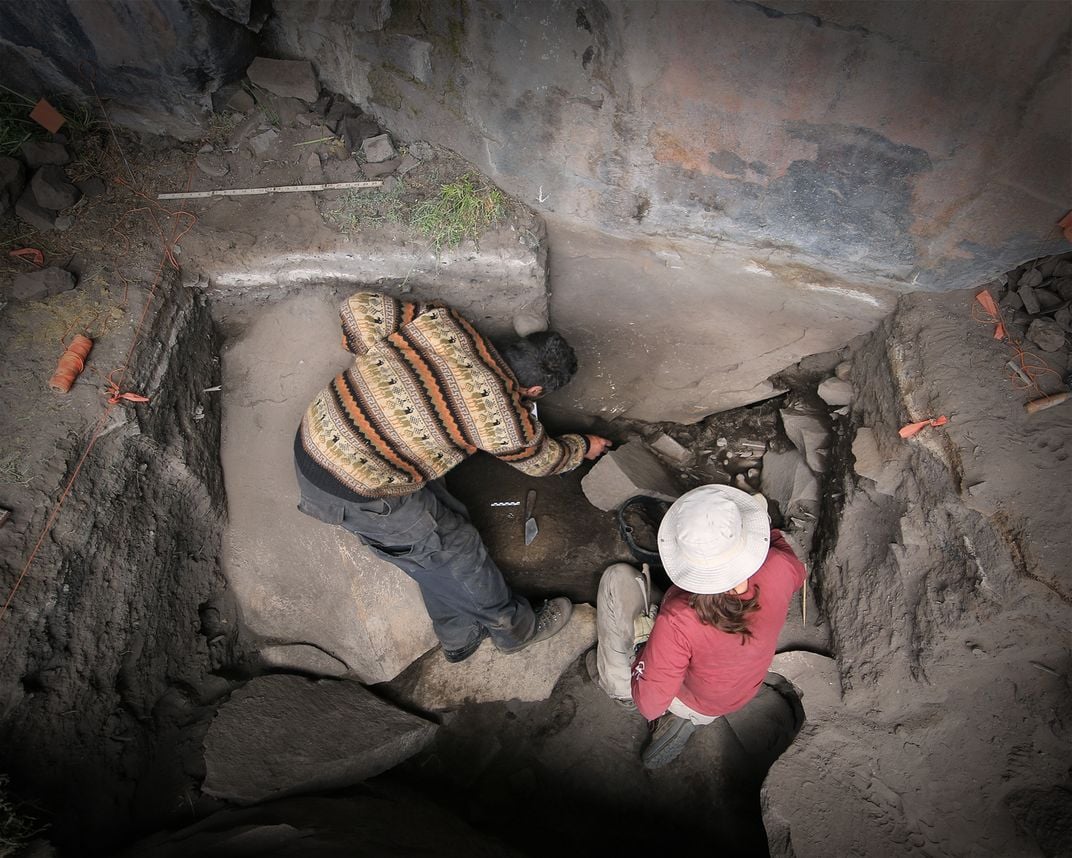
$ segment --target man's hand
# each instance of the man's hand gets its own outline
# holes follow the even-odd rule
[[[612,442],[608,439],[594,435],[585,435],[589,445],[588,451],[583,458],[591,460],[596,459],[612,446]]]

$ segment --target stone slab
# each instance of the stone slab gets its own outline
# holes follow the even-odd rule
[[[244,806],[284,796],[346,787],[384,772],[421,750],[435,736],[436,725],[386,704],[357,682],[329,680],[315,681],[296,676],[276,675],[256,677],[232,695],[217,713],[204,739],[206,776],[201,789],[206,793]]]
[[[349,671],[345,663],[319,648],[306,644],[286,644],[284,645],[270,645],[259,649],[259,655],[263,666],[273,669],[297,671],[323,677],[342,677]]]
[[[814,515],[818,512],[819,494],[818,480],[806,463],[802,454],[795,448],[782,453],[770,451],[764,454],[762,462],[761,483],[762,494],[770,500],[777,502],[779,510],[786,519],[804,512]]]
[[[221,453],[230,514],[224,534],[223,569],[252,636],[276,644],[310,644],[342,661],[352,676],[371,683],[389,680],[437,643],[416,584],[397,568],[372,555],[352,534],[299,513],[293,462],[293,440],[303,412],[315,394],[352,359],[339,344],[337,302],[328,290],[312,290],[288,300],[250,309],[241,337],[226,342],[222,351],[223,435]]]
[[[604,455],[582,480],[582,487],[586,497],[596,507],[605,511],[614,510],[631,497],[642,494],[671,501],[675,500],[681,493],[675,479],[638,438]]]
[[[451,664],[436,655],[423,659],[410,700],[417,706],[430,712],[456,708],[468,703],[514,700],[533,702],[547,699],[564,671],[596,642],[595,608],[587,604],[574,605],[569,624],[556,635],[508,656],[500,653],[489,640],[485,640],[475,654],[459,664]]]
[[[825,472],[829,450],[830,434],[828,424],[819,415],[784,409],[779,411],[787,437],[804,456],[809,468],[817,474]]]
[[[273,94],[284,97],[293,97],[310,104],[316,102],[319,92],[319,86],[311,64],[307,61],[280,60],[261,57],[257,57],[247,70],[247,76],[251,82]]]

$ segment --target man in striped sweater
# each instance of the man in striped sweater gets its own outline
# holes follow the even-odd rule
[[[486,636],[503,653],[512,653],[558,632],[568,621],[573,605],[564,597],[548,600],[539,611],[511,592],[469,520],[465,507],[447,492],[440,478],[471,454],[482,449],[530,476],[547,476],[575,469],[583,459],[596,459],[610,443],[595,435],[548,436],[525,403],[566,384],[577,368],[571,347],[556,333],[538,333],[498,351],[456,311],[440,305],[403,302],[375,293],[362,292],[349,297],[341,307],[343,346],[355,355],[354,363],[317,395],[304,414],[294,445],[301,511],[356,534],[374,553],[403,570],[417,582],[447,660],[456,663],[472,655]]]

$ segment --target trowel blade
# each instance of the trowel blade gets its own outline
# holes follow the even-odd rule
[[[538,527],[534,518],[528,518],[525,523],[525,535],[524,542],[526,546],[530,544],[534,540],[538,533]]]

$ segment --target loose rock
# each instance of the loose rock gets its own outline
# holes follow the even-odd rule
[[[843,361],[836,366],[834,371],[835,377],[844,381],[848,381],[851,370],[851,362],[847,361]]]
[[[249,113],[256,105],[254,98],[244,88],[240,87],[226,100],[226,108],[231,111],[243,114]]]
[[[649,452],[641,440],[636,439],[604,455],[582,480],[582,489],[590,502],[598,508],[607,511],[617,509],[622,503],[635,495],[644,495],[672,501],[680,495],[680,490],[674,479],[655,456]]]
[[[785,452],[769,451],[763,456],[760,487],[763,495],[771,502],[776,502],[784,520],[806,513],[813,515],[819,511],[819,482],[798,450],[791,449]]]
[[[42,167],[36,171],[31,180],[31,187],[35,199],[42,208],[50,209],[59,211],[73,206],[81,197],[81,192],[71,183],[62,167],[53,165]]]
[[[1042,313],[1048,313],[1054,311],[1064,303],[1062,299],[1057,294],[1046,289],[1035,289],[1035,295],[1040,307]]]
[[[104,180],[98,176],[92,176],[76,183],[77,187],[86,198],[93,198],[103,195],[107,191],[107,186]]]
[[[1017,292],[1011,291],[1001,298],[999,305],[1003,308],[1013,310],[1022,310],[1024,307],[1024,302]]]
[[[829,433],[826,422],[817,415],[784,409],[780,413],[786,434],[795,447],[802,452],[809,467],[817,474],[826,471],[826,458],[828,453]]]
[[[1027,330],[1027,336],[1043,350],[1052,352],[1062,349],[1065,343],[1065,329],[1053,319],[1041,318],[1032,321]]]
[[[820,383],[817,391],[820,397],[830,406],[841,406],[850,404],[853,397],[853,390],[851,384],[844,380],[835,377],[827,379]]]
[[[229,166],[225,158],[217,155],[207,154],[201,154],[195,157],[195,164],[201,172],[211,177],[219,178],[225,176],[229,173]]]
[[[421,162],[409,153],[407,152],[402,158],[397,168],[397,173],[400,175],[404,175],[419,166]]]
[[[0,157],[0,216],[13,209],[25,187],[25,170],[21,162],[15,158],[5,157]]]
[[[393,173],[399,165],[400,159],[396,158],[391,160],[374,163],[365,163],[360,165],[362,173],[366,178],[371,179],[377,178],[381,176]]]
[[[382,162],[396,157],[397,153],[388,134],[381,134],[374,137],[367,138],[362,141],[362,150],[368,162],[373,163]]]
[[[47,231],[55,228],[57,212],[41,207],[30,188],[26,188],[16,203],[15,210],[17,217],[41,231]]]
[[[71,159],[65,147],[61,144],[49,141],[29,141],[21,145],[22,152],[27,164],[32,170],[48,165],[66,165]]]
[[[1066,331],[1072,331],[1072,310],[1066,306],[1055,312],[1054,317],[1054,321]]]
[[[13,299],[24,301],[38,301],[75,288],[77,284],[77,280],[73,274],[59,267],[50,267],[42,269],[18,274],[15,278],[10,294]]]
[[[533,312],[522,312],[515,315],[512,321],[513,327],[518,336],[522,337],[526,337],[534,333],[547,330],[548,324],[546,317]]]
[[[1018,290],[1018,294],[1022,301],[1025,311],[1029,314],[1033,315],[1038,313],[1041,308],[1038,300],[1032,287],[1028,285],[1021,285]]]
[[[1017,285],[1021,289],[1025,287],[1033,288],[1038,286],[1042,283],[1043,275],[1038,269],[1032,268],[1024,273],[1020,278]]]
[[[249,142],[252,149],[256,154],[262,156],[271,150],[280,135],[274,130],[270,129],[250,138]]]
[[[676,464],[680,464],[688,460],[691,456],[690,451],[664,432],[650,445],[653,450],[668,460]]]
[[[309,104],[316,102],[320,90],[311,63],[307,61],[281,60],[257,57],[247,70],[247,76],[253,83],[278,96],[297,98]]]
[[[1054,291],[1065,301],[1072,301],[1072,278],[1065,278],[1055,282]]]

